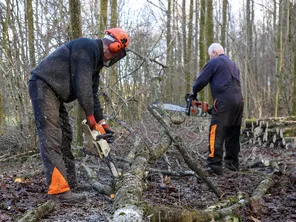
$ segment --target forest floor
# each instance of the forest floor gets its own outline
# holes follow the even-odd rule
[[[263,198],[263,207],[256,211],[248,205],[237,213],[241,216],[242,221],[283,222],[289,222],[296,221],[296,181],[285,175],[285,171],[289,166],[285,163],[296,163],[296,150],[277,149],[273,148],[258,147],[242,142],[240,155],[241,167],[241,172],[224,171],[223,175],[219,176],[209,175],[209,179],[223,192],[223,198],[236,196],[240,193],[244,193],[250,196],[259,183],[269,174],[273,172],[272,168],[260,163],[251,168],[247,167],[250,162],[258,160],[277,160],[282,172],[276,178],[275,184]],[[0,221],[16,221],[20,218],[29,210],[47,202],[47,189],[41,159],[38,154],[0,162]],[[158,173],[150,173],[145,181],[147,186],[143,196],[145,201],[158,205],[164,205],[178,208],[195,209],[202,210],[220,201],[200,179],[192,176],[180,177],[175,176],[165,177]],[[39,221],[106,221],[112,215],[112,198],[99,194],[94,189],[79,191],[88,195],[88,201],[83,204],[60,204],[48,215]],[[175,131],[183,135],[192,153],[192,157],[203,167],[207,153],[207,134],[205,129],[198,133],[192,133],[179,126]],[[179,172],[183,172],[189,170],[177,149],[171,146],[167,152],[169,163],[162,158],[149,167],[160,170],[166,170],[170,169]],[[77,173],[79,183],[88,183],[79,167],[82,162],[86,162],[93,166],[97,163],[101,168],[97,170],[98,180],[102,183],[108,182],[110,178],[103,161],[98,162],[94,159],[77,158]],[[126,137],[120,136],[112,146],[113,151],[116,156],[124,156],[128,150],[130,145]],[[6,144],[1,144],[0,157],[6,154]],[[143,124],[138,124],[139,129]],[[151,137],[145,143],[150,142]],[[288,151],[291,155],[286,155]]]

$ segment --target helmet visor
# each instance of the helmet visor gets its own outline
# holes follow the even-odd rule
[[[104,66],[106,67],[110,67],[111,66],[126,56],[126,50],[124,49],[120,51],[117,56],[112,59],[108,60],[109,61],[104,62]]]

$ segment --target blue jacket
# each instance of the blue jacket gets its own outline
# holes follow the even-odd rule
[[[226,100],[232,100],[234,99],[238,101],[243,99],[242,98],[240,83],[240,72],[238,68],[235,63],[223,54],[222,54],[217,57],[210,60],[208,62],[204,67],[202,71],[196,80],[193,86],[192,90],[194,95],[195,95],[205,87],[208,83],[210,84],[211,92],[213,99],[214,100],[218,98]],[[234,78],[232,77],[233,72]],[[230,68],[232,72],[231,74]]]

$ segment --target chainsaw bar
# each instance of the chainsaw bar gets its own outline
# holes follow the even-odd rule
[[[187,114],[188,112],[188,108],[186,107],[181,106],[167,103],[162,103],[154,102],[153,101],[152,106],[161,108],[167,110],[171,111],[180,112]],[[202,108],[199,107],[195,107],[191,106],[190,110],[190,114],[193,116],[203,116],[203,117],[207,116],[207,113],[204,113]]]

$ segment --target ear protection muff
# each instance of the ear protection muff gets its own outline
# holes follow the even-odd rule
[[[109,44],[108,48],[110,52],[115,53],[121,50],[122,48],[122,44],[121,43],[116,41],[117,42],[114,42],[110,44]]]

